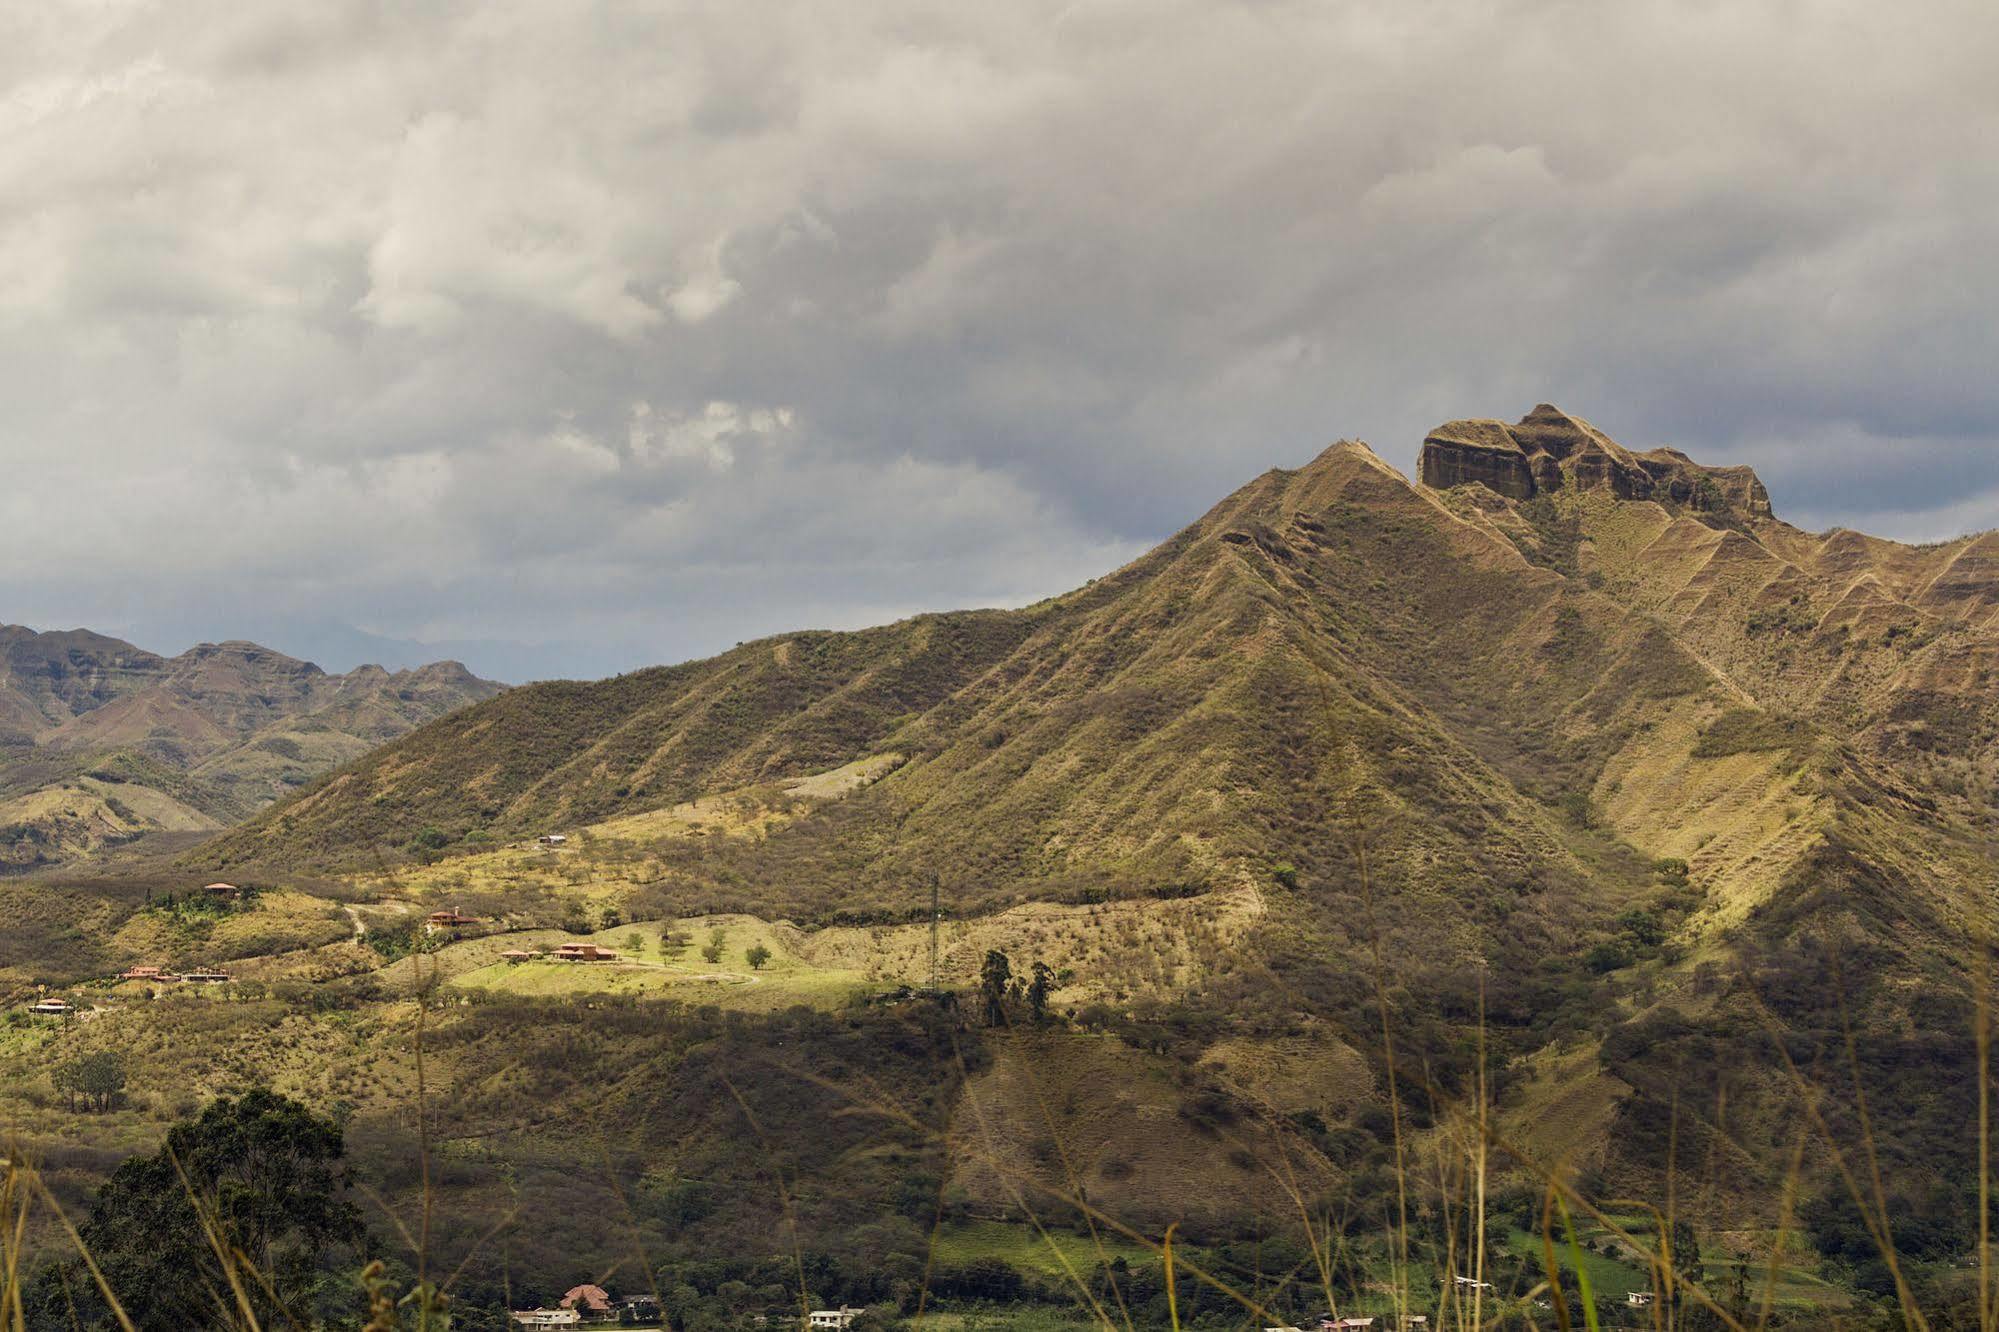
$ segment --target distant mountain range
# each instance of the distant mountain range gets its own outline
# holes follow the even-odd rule
[[[156,831],[196,832],[232,825],[325,771],[463,705],[491,697],[503,688],[447,661],[400,672],[365,666],[339,675],[248,642],[203,644],[171,658],[86,630],[47,632],[0,624],[0,873],[63,863]]]

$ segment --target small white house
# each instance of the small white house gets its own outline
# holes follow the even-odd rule
[[[844,1305],[836,1310],[815,1310],[808,1313],[808,1327],[812,1329],[829,1329],[833,1332],[844,1332],[864,1310]]]
[[[567,840],[566,835],[554,834],[544,834],[537,839],[540,846],[547,848],[559,847],[565,845]]]
[[[1648,1291],[1632,1291],[1627,1296],[1627,1305],[1636,1308],[1648,1308],[1654,1303],[1654,1292]]]
[[[582,1314],[574,1309],[538,1309],[511,1312],[509,1317],[523,1328],[539,1328],[572,1327],[582,1323]]]

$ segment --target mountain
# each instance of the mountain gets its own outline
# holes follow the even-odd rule
[[[1413,484],[1358,443],[1340,442],[1303,469],[1265,473],[1147,556],[1085,588],[1024,609],[925,616],[866,632],[784,634],[711,659],[598,682],[530,685],[445,717],[335,772],[201,850],[202,865],[352,868],[400,851],[420,829],[444,844],[593,828],[876,756],[895,770],[841,802],[751,838],[659,843],[651,912],[730,909],[817,923],[918,918],[933,881],[947,912],[968,917],[1031,901],[1154,900],[1240,890],[1255,895],[1254,944],[1175,986],[1174,1001],[1247,1015],[1319,1012],[1364,1044],[1373,992],[1353,979],[1384,963],[1416,1029],[1461,1027],[1482,974],[1495,1035],[1523,1086],[1579,1039],[1597,1052],[1536,1094],[1597,1105],[1577,1151],[1640,1184],[1658,1167],[1669,1100],[1733,1100],[1736,1132],[1769,1174],[1783,1158],[1785,1087],[1763,1044],[1771,1021],[1801,1040],[1862,1020],[1869,1067],[1934,1069],[1965,1052],[1938,1015],[1964,996],[1972,932],[1992,916],[1988,844],[1999,710],[1999,535],[1916,549],[1846,531],[1810,535],[1783,522],[1751,470],[1704,467],[1670,448],[1638,452],[1545,404],[1517,422],[1458,420],[1431,432]],[[1964,1107],[1945,1096],[1896,1164],[1939,1188],[1928,1132]],[[1460,1086],[1469,1045],[1444,1041],[1429,1073]]]
[[[1544,1179],[1560,1176],[1586,1198],[1649,1200],[1701,1229],[1711,1274],[1777,1272],[1780,1305],[1815,1322],[1912,1274],[1946,1307],[1961,1296],[1977,1232],[1975,985],[1989,976],[1999,712],[1999,553],[1990,535],[1923,548],[1790,526],[1754,473],[1624,445],[1546,405],[1517,421],[1453,421],[1430,433],[1413,482],[1355,442],[1255,479],[1150,554],[1075,591],[1023,609],[929,615],[857,633],[787,633],[702,662],[506,691],[392,738],[166,863],[0,885],[0,991],[19,1000],[67,987],[95,1011],[52,1041],[0,1049],[0,1108],[53,1139],[76,1131],[39,1090],[50,1051],[126,1051],[133,1085],[161,1098],[95,1135],[101,1145],[159,1132],[164,1105],[269,1085],[342,1114],[361,1175],[407,1217],[435,1210],[445,1262],[466,1264],[468,1301],[560,1291],[641,1251],[719,1311],[736,1283],[789,1291],[795,1263],[825,1298],[1003,1289],[988,1259],[1042,1251],[1021,1220],[1078,1227],[1081,1201],[1151,1237],[1172,1223],[1240,1278],[1316,1269],[1299,1218],[1320,1218],[1351,1258],[1340,1300],[1378,1296],[1404,1190],[1439,1291],[1454,1218],[1465,1217],[1479,1092],[1492,1102],[1493,1273],[1523,1301],[1538,1285]],[[11,694],[10,713],[52,735],[86,698],[111,732],[143,653],[79,641],[91,663]],[[227,965],[237,1003],[108,980],[129,966]],[[1587,1223],[1599,1291],[1650,1286],[1647,1262],[1601,1218]],[[418,1121],[445,1168],[420,1204]],[[1899,1270],[1871,1255],[1876,1212],[1904,1246]],[[222,874],[254,891],[225,904],[185,891]],[[590,966],[535,955],[585,941],[605,957]],[[1042,995],[987,988],[1001,960]],[[1855,1209],[1842,1182],[1865,1162],[1867,1206]],[[487,1218],[523,1215],[494,1254]],[[1085,1278],[1105,1253],[1074,1234]]]
[[[916,882],[933,871],[971,893],[1030,896],[1053,883],[1091,882],[1117,894],[1179,881],[1221,882],[1314,854],[1302,808],[1339,783],[1365,791],[1398,876],[1435,879],[1504,863],[1544,880],[1579,872],[1569,842],[1578,809],[1646,857],[1684,858],[1717,893],[1700,926],[1737,917],[1769,896],[1798,858],[1905,807],[1966,821],[1995,718],[1989,654],[1999,633],[1999,534],[1917,550],[1843,531],[1813,537],[1780,521],[1748,468],[1705,469],[1671,449],[1634,454],[1579,419],[1542,406],[1518,423],[1455,421],[1430,434],[1414,486],[1358,444],[1338,444],[1305,469],[1262,476],[1145,558],[1076,592],[1021,610],[925,616],[871,631],[782,635],[709,660],[591,683],[534,684],[442,720],[340,771],[213,846],[221,861],[358,862],[424,828],[505,836],[599,821],[893,751],[910,760],[858,803],[911,809],[897,852]],[[1719,805],[1753,778],[1769,783],[1758,818]],[[874,897],[877,885],[833,881],[832,898]]]
[[[0,626],[0,868],[15,870],[56,863],[154,831],[207,831],[239,821],[318,774],[468,702],[492,697],[499,689],[450,661],[393,673],[369,665],[340,676],[247,642],[204,644],[170,659],[90,631],[40,632],[18,626]]]

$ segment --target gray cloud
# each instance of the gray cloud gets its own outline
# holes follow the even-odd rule
[[[1336,436],[1362,436],[1405,469],[1430,424],[1556,400],[1628,441],[1759,466],[1788,517],[1925,539],[1999,523],[1999,268],[1988,243],[1999,215],[1999,20],[1989,6],[1944,0],[1919,24],[1879,4],[1231,3],[770,4],[221,5],[110,2],[42,7],[0,20],[0,619],[144,631],[157,646],[244,633],[329,657],[456,643],[495,673],[592,673],[686,655],[795,625],[851,626],[931,607],[1022,602],[1076,584],[1136,553],[1266,466],[1298,464]]]

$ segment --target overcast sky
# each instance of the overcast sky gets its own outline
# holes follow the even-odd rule
[[[924,609],[1018,603],[1073,586],[1139,553],[1264,468],[1299,465],[1336,437],[1361,437],[1406,471],[1430,425],[1558,402],[1635,447],[1674,443],[1706,461],[1755,464],[1789,519],[1930,540],[1999,521],[1999,6],[1940,3],[1155,0],[950,4],[820,0],[650,4],[47,1],[0,11],[0,621],[126,632],[159,649],[247,636],[335,667],[445,645],[487,675],[602,674],[793,627],[855,627]]]

